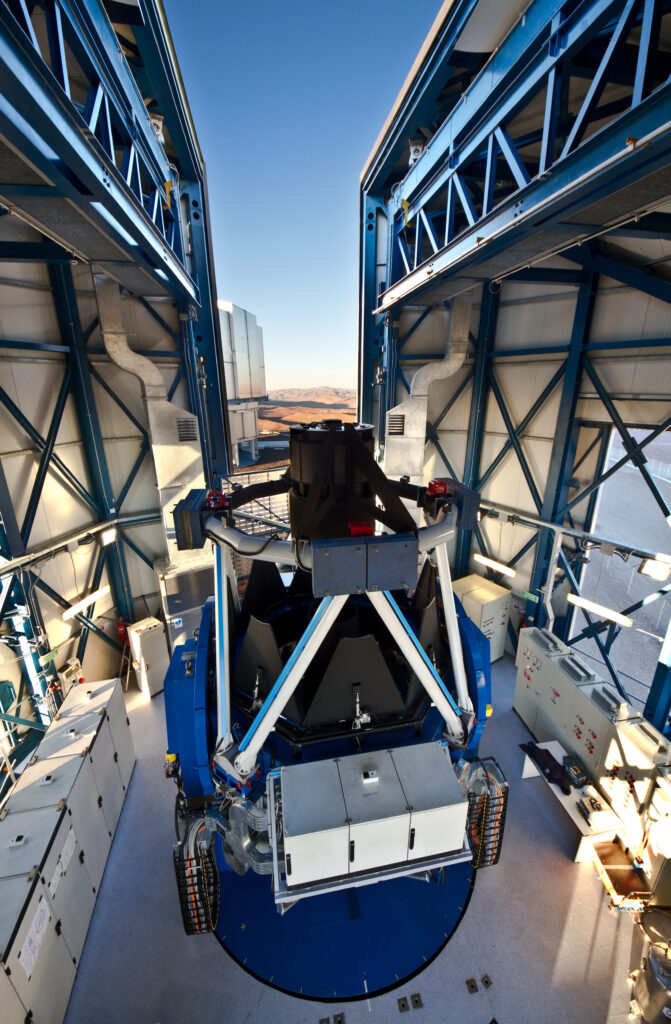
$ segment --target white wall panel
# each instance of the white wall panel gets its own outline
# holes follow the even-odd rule
[[[451,377],[438,380],[432,383],[429,390],[428,411],[428,423],[433,424],[441,413],[448,401],[461,385],[465,376],[472,370],[472,363],[468,361],[459,372]],[[456,424],[461,428],[467,427],[470,410],[472,388],[472,384],[468,383],[442,422],[441,427],[445,424]]]
[[[124,403],[141,424],[146,425],[145,405],[142,398],[140,381],[133,375],[117,366],[109,360],[94,357],[92,364],[108,386]],[[124,435],[136,432],[132,422],[108,394],[107,394],[94,379],[92,383],[103,436],[113,436],[121,431]]]
[[[623,287],[611,279],[601,278],[599,291],[595,302],[590,341],[622,340],[671,337],[671,305],[628,288]]]
[[[543,286],[503,282],[497,322],[496,348],[500,350],[541,345],[562,344],[567,343],[566,324],[571,322],[575,311],[577,291],[569,286]]]
[[[75,531],[89,524],[92,520],[92,511],[83,499],[73,494],[69,486],[53,473],[47,473],[30,538],[29,548]],[[21,526],[29,501],[39,462],[39,454],[31,451],[3,457],[3,467],[9,488],[14,500],[14,506],[18,521]],[[87,486],[87,476],[79,446],[68,446],[59,448],[58,453],[63,461],[83,484]]]
[[[507,409],[515,426],[524,419],[528,412],[561,365],[558,361],[545,361],[541,363],[520,362],[516,360],[494,361],[494,371],[496,379],[502,392]],[[553,437],[559,405],[561,389],[560,382],[538,412],[528,428],[528,433],[539,436]],[[496,404],[496,400],[492,397],[490,401]]]
[[[462,479],[464,467],[467,435],[465,430],[455,431],[439,431],[439,442],[457,475]],[[425,483],[435,477],[451,476],[450,472],[444,464],[435,446],[427,446],[427,451],[431,453],[426,464],[424,479]]]

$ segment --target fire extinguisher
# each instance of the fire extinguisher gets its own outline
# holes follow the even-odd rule
[[[126,620],[122,615],[117,618],[117,630],[118,636],[122,646],[126,644],[128,639],[127,634],[127,626],[128,624]]]

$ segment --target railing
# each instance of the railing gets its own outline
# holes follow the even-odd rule
[[[36,58],[52,74],[78,120],[81,131],[120,175],[135,198],[139,207],[183,267],[185,258],[179,209],[179,199],[173,170],[160,144],[131,71],[122,55],[120,46],[108,21],[100,18],[94,21],[95,11],[91,8],[88,25],[83,24],[82,12],[65,0],[44,0],[31,4],[24,0],[0,0],[0,9],[9,12],[31,44]]]

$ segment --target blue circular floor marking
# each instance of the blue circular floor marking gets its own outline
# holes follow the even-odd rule
[[[464,913],[474,885],[474,870],[470,862],[444,868],[442,883],[405,878],[303,899],[281,916],[276,910],[269,877],[248,872],[243,878],[225,870],[220,856],[220,908],[216,934],[223,947],[242,967],[261,981],[289,994],[322,1001],[365,998],[399,985],[428,965],[449,940]]]

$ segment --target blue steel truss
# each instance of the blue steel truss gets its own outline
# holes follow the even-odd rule
[[[164,350],[136,350],[150,358],[178,360],[178,368],[167,395],[171,400],[184,380],[190,408],[198,417],[206,481],[214,485],[230,471],[225,393],[204,165],[177,67],[164,13],[156,0],[138,0],[137,6],[128,5],[129,31],[108,16],[103,0],[0,0],[0,150],[10,174],[0,173],[0,215],[14,210],[43,234],[42,241],[0,240],[0,263],[31,262],[47,266],[60,337],[55,343],[3,337],[0,348],[25,354],[46,352],[57,355],[50,420],[38,428],[1,385],[0,404],[37,449],[36,471],[21,523],[17,522],[15,508],[0,466],[0,550],[5,561],[25,557],[47,478],[52,473],[67,492],[88,508],[93,522],[118,523],[116,542],[95,550],[87,585],[96,590],[106,572],[118,615],[130,621],[135,613],[126,559],[135,557],[151,568],[154,560],[126,530],[161,518],[153,512],[127,516],[124,505],[150,449],[148,431],[89,360],[104,351],[91,342],[99,320],[81,324],[71,264],[80,261],[93,264],[120,282],[169,338]],[[29,645],[17,653],[25,665],[19,702],[29,693],[37,719],[44,720],[43,693],[56,678],[53,662],[43,670],[38,658],[49,650],[38,594],[65,610],[70,603],[47,583],[31,562],[4,579],[0,592],[0,617],[23,622]],[[113,490],[94,390],[96,384],[112,398],[138,432],[138,450],[123,485]],[[72,401],[78,419],[87,474],[80,480],[58,454],[58,437],[67,400]],[[120,655],[121,646],[90,618],[91,609],[74,617],[80,628],[77,653],[82,658],[91,633]],[[172,299],[180,324],[174,329],[151,302],[152,295]],[[165,139],[160,140],[149,113],[163,117]],[[116,5],[114,19],[123,17],[123,5]]]
[[[388,277],[378,305],[384,310],[434,288],[437,278],[471,270],[522,239],[564,230],[567,242],[602,229],[603,224],[576,224],[576,213],[613,191],[665,167],[671,148],[667,119],[671,90],[668,62],[656,48],[660,17],[668,5],[659,0],[603,0],[556,9],[556,3],[536,0],[432,138],[427,148],[393,192],[387,204],[391,226]],[[570,81],[591,77],[591,83],[576,111],[567,102]],[[616,103],[598,105],[606,84],[612,80],[628,90]],[[538,109],[536,129],[522,132],[515,125]]]
[[[652,348],[671,350],[671,338],[595,341],[589,332],[601,275],[663,302],[671,304],[671,284],[659,271],[617,244],[619,239],[671,239],[671,217],[654,209],[671,198],[667,168],[671,160],[671,56],[659,46],[661,21],[671,13],[670,0],[584,0],[557,5],[553,0],[534,0],[491,56],[460,53],[458,37],[474,6],[455,0],[362,174],[361,205],[360,380],[359,417],[375,423],[384,446],[385,413],[410,390],[408,371],[443,354],[406,353],[397,327],[404,310],[413,310],[415,325],[457,293],[483,285],[479,333],[441,413],[427,428],[426,437],[451,473],[473,488],[483,488],[508,456],[514,456],[540,522],[590,530],[600,486],[625,464],[635,465],[665,517],[671,510],[646,467],[645,447],[671,426],[671,416],[653,427],[641,442],[631,436],[632,425],[624,422],[591,354]],[[565,284],[578,288],[575,318],[564,343],[497,350],[495,343],[498,294],[503,279],[542,284]],[[518,423],[511,415],[497,375],[499,360],[549,355],[563,360]],[[526,622],[542,624],[553,531],[540,525],[509,561],[511,565],[534,552]],[[559,392],[560,402],[548,475],[540,480],[525,452],[524,439],[536,415]],[[472,387],[463,474],[454,473],[441,444],[439,428],[461,394]],[[671,710],[671,637],[667,639],[645,713],[663,726]],[[572,641],[593,637],[616,686],[622,686],[609,655],[618,630],[587,615],[585,628]],[[487,403],[494,403],[508,435],[502,448],[487,467],[481,461]],[[613,426],[576,421],[577,397],[588,380]],[[583,555],[565,538],[556,581],[564,580],[579,594]],[[467,572],[472,543],[489,553],[481,526],[457,538],[455,573]],[[620,433],[626,455],[606,470],[611,431]],[[575,270],[535,264],[556,252],[575,265]],[[576,493],[574,479],[588,457],[593,478]],[[583,426],[597,427],[588,449],[575,459]],[[423,151],[408,169],[408,138]],[[665,597],[664,587],[644,603]],[[556,624],[559,631],[568,630],[568,620]]]
[[[199,420],[206,480],[214,482],[229,471],[229,445],[226,424],[226,399],[220,344],[203,162],[183,94],[165,21],[154,0],[140,0],[134,43],[114,31],[101,0],[46,0],[38,5],[19,0],[0,0],[0,131],[31,168],[0,184],[0,205],[17,211],[63,243],[1,243],[0,258],[65,264],[74,256],[94,263],[124,283],[157,319],[161,319],[142,295],[170,295],[177,304],[183,326],[178,333],[163,325],[183,354],[191,405]],[[151,111],[164,117],[172,154],[160,143],[145,104],[151,100]]]

